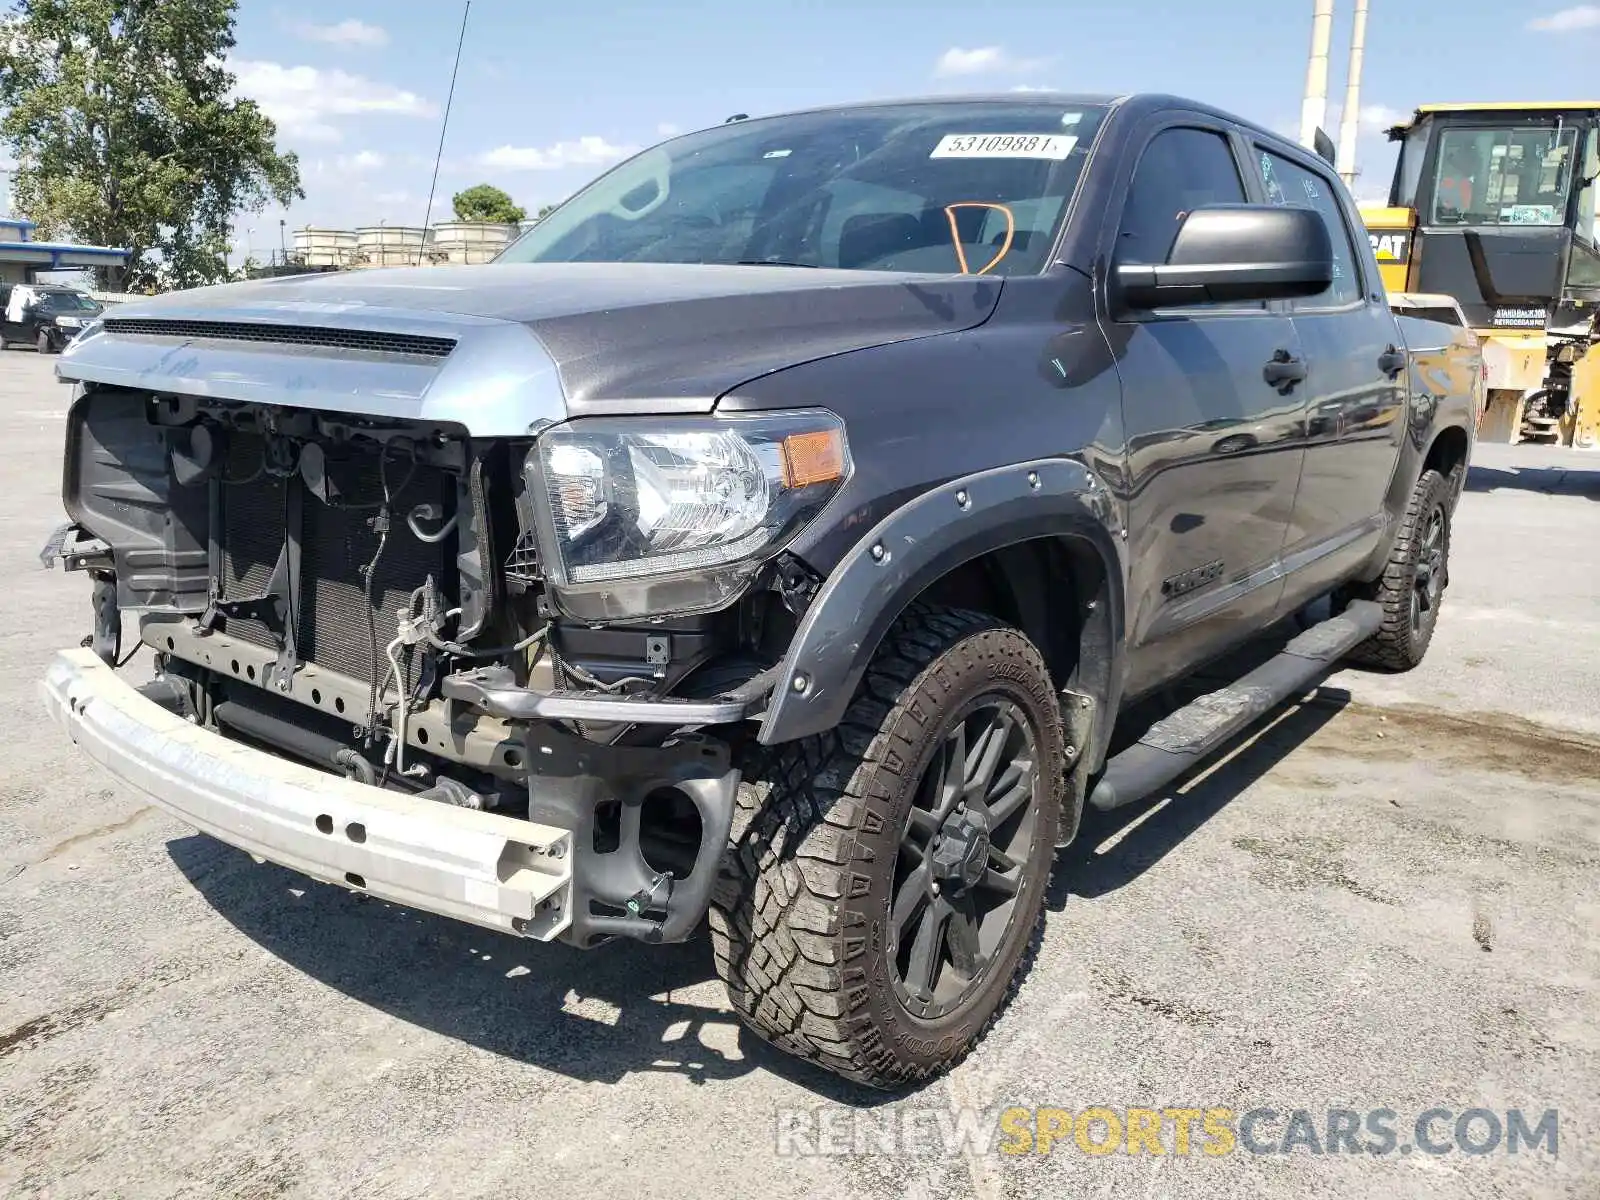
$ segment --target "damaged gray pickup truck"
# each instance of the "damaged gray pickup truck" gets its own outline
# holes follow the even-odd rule
[[[1230,116],[1177,98],[1012,96],[849,107],[732,123],[665,142],[605,173],[487,265],[345,272],[221,286],[117,305],[67,346],[57,373],[77,385],[65,436],[65,525],[45,552],[92,581],[93,633],[50,664],[44,698],[83,752],[193,826],[254,855],[335,885],[529,938],[592,946],[620,937],[678,942],[709,921],[717,967],[742,1018],[766,1040],[847,1077],[886,1087],[923,1079],[965,1054],[1005,1004],[1039,935],[1053,853],[1075,836],[1085,804],[1111,809],[1166,787],[1280,701],[1297,696],[1347,658],[1404,670],[1425,653],[1445,590],[1450,525],[1472,445],[1482,366],[1470,332],[1392,314],[1354,205],[1325,160]],[[1241,680],[1112,741],[1119,713],[1329,596],[1330,613]],[[146,683],[119,674],[126,615],[156,664]]]

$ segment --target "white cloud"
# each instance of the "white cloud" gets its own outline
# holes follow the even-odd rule
[[[325,43],[371,47],[381,47],[388,43],[390,37],[384,28],[351,18],[326,25],[300,21],[292,26],[293,32],[303,39]]]
[[[935,75],[943,77],[950,77],[992,74],[1025,74],[1043,65],[1045,61],[1037,58],[1022,58],[1014,56],[1001,46],[987,46],[971,49],[952,47],[942,54],[935,66]]]
[[[570,167],[604,165],[636,153],[638,147],[614,145],[601,136],[585,135],[573,141],[558,142],[548,147],[521,147],[504,145],[486,153],[479,160],[486,167],[519,170],[552,170]]]
[[[346,172],[363,172],[377,169],[383,167],[387,161],[384,155],[370,150],[364,150],[352,155],[340,156],[337,161],[339,169]]]
[[[1600,6],[1585,4],[1561,10],[1546,16],[1535,18],[1528,22],[1527,28],[1535,31],[1560,33],[1600,27]]]
[[[1367,132],[1380,132],[1407,121],[1410,114],[1383,104],[1362,105],[1358,113],[1358,125],[1361,130]]]
[[[377,193],[373,198],[374,203],[380,205],[391,206],[406,203],[412,198],[409,192],[402,190]]]
[[[662,122],[657,125],[657,134],[664,138],[669,138],[677,135],[682,132],[681,126],[672,122]]]
[[[237,77],[236,93],[254,99],[287,137],[311,141],[338,141],[342,135],[329,118],[367,114],[386,114],[422,118],[437,115],[437,106],[417,94],[385,83],[335,69],[325,70],[307,66],[286,66],[276,62],[252,60],[233,60],[228,65]]]
[[[1050,87],[1025,84],[1019,84],[1013,86],[1010,90],[1016,93],[1045,93],[1058,90]]]

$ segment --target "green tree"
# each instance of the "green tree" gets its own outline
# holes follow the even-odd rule
[[[536,219],[542,220],[559,206],[555,204],[547,204],[542,206],[537,210]]]
[[[487,183],[481,183],[453,195],[453,208],[457,220],[462,221],[513,224],[525,219],[525,210],[514,203],[511,197],[504,191]]]
[[[0,20],[0,141],[8,145],[18,163],[13,183],[13,206],[39,224],[41,234],[130,249],[128,268],[103,272],[105,287],[143,291],[157,284],[186,288],[228,278],[226,257],[233,220],[240,213],[261,211],[270,199],[283,206],[303,197],[297,157],[276,151],[276,128],[253,101],[231,96],[235,81],[225,64],[234,43],[235,0],[19,0]]]

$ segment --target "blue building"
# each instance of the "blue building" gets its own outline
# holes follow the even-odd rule
[[[30,283],[41,272],[101,267],[126,267],[131,253],[124,249],[35,240],[32,236],[35,228],[34,222],[16,218],[0,218],[0,283]]]

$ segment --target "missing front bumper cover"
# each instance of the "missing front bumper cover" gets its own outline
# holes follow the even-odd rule
[[[464,809],[359,783],[261,751],[199,726],[121,679],[89,650],[60,651],[41,688],[52,715],[102,767],[190,825],[249,853],[338,886],[352,886],[398,903],[545,941],[560,938],[584,947],[617,935],[661,942],[688,938],[706,913],[720,860],[728,843],[739,776],[724,742],[684,734],[657,748],[593,743],[548,724],[530,723],[520,734],[529,800],[528,820]],[[701,832],[692,866],[676,875],[649,863],[641,835],[646,804],[664,793],[678,793],[697,813]],[[596,837],[600,807],[611,803],[620,808],[619,835],[607,842]]]

